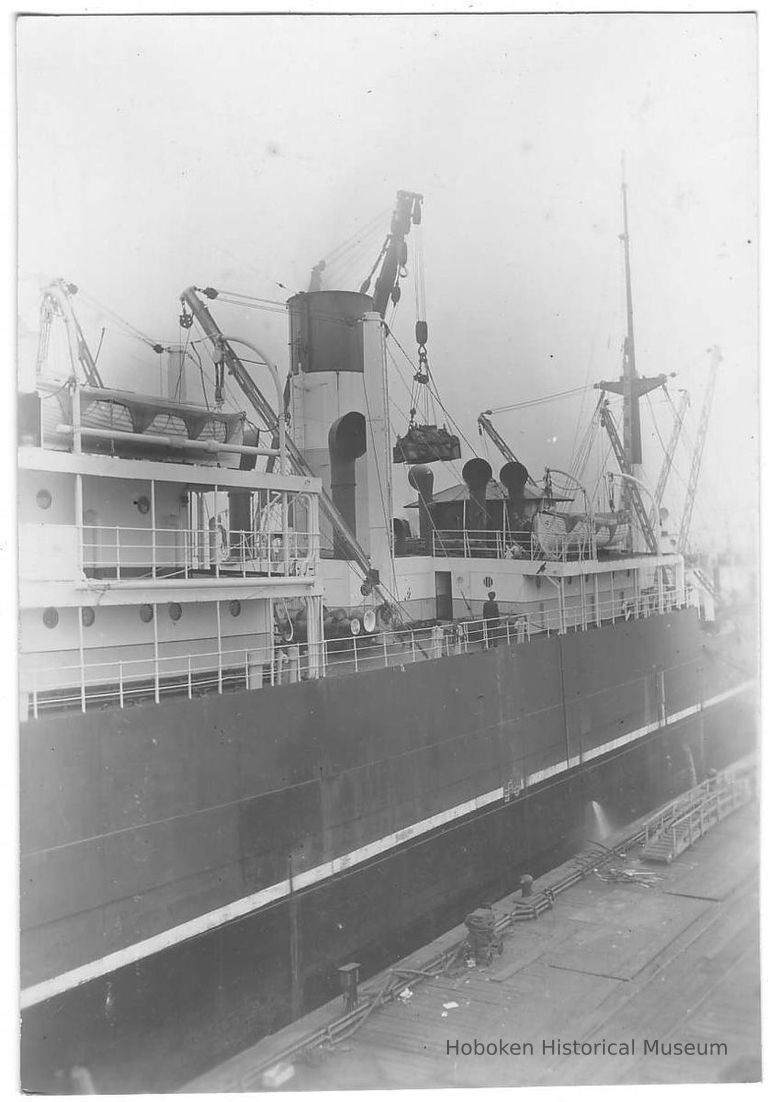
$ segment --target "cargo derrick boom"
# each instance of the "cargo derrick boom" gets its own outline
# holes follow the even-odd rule
[[[661,504],[681,434],[684,418],[690,403],[690,398],[687,391],[682,391],[681,397],[677,410],[673,409],[675,421],[669,445],[665,450],[665,456],[654,493],[654,499],[657,505]]]
[[[407,262],[407,245],[405,239],[409,233],[412,224],[419,225],[421,221],[421,209],[422,195],[412,192],[398,190],[396,207],[393,213],[390,230],[380,255],[382,257],[381,268],[374,287],[373,296],[373,310],[384,319],[390,301],[396,304],[400,297],[399,277]],[[372,276],[372,272],[360,287],[361,293],[368,293]]]
[[[58,279],[45,290],[42,302],[40,336],[37,360],[37,372],[38,378],[43,372],[48,353],[50,330],[54,316],[58,313],[64,319],[73,371],[75,375],[78,362],[82,368],[87,386],[103,388],[104,384],[69,298],[79,290],[74,284]]]
[[[485,432],[491,439],[507,463],[514,463],[523,466],[521,462],[495,427],[490,420],[490,415],[492,411],[485,411],[478,416],[478,425],[481,433]],[[525,481],[530,485],[535,486],[534,480],[528,474]]]
[[[698,428],[691,465],[678,542],[678,551],[683,555],[686,551],[691,521],[695,502],[701,464],[707,433],[717,375],[718,366],[722,359],[719,347],[714,345],[711,351],[711,359],[706,391]]]
[[[501,454],[507,462],[520,462],[511,449],[495,427],[490,421],[489,416],[490,411],[485,411],[478,416],[478,425],[481,433],[486,433],[494,443]]]
[[[650,553],[657,553],[658,548],[655,534],[637,485],[632,480],[632,465],[624,448],[606,401],[601,408],[601,421],[607,432],[622,473],[628,476],[625,483],[627,497],[637,518]]]

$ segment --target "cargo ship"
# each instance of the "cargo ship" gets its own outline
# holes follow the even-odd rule
[[[164,383],[161,396],[106,385],[75,314],[76,287],[59,280],[44,291],[37,384],[19,399],[19,506],[22,1082],[25,1090],[44,1093],[172,1090],[337,993],[339,968],[355,961],[364,977],[457,921],[491,892],[501,893],[584,845],[594,805],[615,822],[635,817],[751,750],[756,736],[754,646],[747,629],[717,623],[709,585],[666,535],[661,511],[637,476],[641,453],[639,397],[665,380],[637,376],[631,328],[628,234],[624,236],[630,326],[619,381],[600,383],[599,419],[616,452],[615,498],[602,510],[575,477],[548,471],[537,483],[504,442],[498,478],[485,458],[467,457],[459,484],[435,494],[432,464],[458,461],[462,442],[449,428],[415,418],[393,441],[388,400],[388,308],[399,295],[406,236],[421,217],[421,196],[401,191],[372,291],[323,290],[317,269],[309,290],[289,298],[290,370],[287,383],[257,344],[222,331],[214,316],[215,289],[190,287],[182,294],[180,323],[198,335],[178,347],[158,347]],[[405,467],[419,525],[395,514],[392,470]],[[192,354],[205,349],[214,372],[213,403],[195,393]],[[418,322],[414,387],[430,387],[426,323]],[[47,355],[54,326],[66,334],[69,361],[57,375]],[[227,408],[227,385],[247,397],[247,411]],[[623,399],[622,433],[607,402],[611,393]]]

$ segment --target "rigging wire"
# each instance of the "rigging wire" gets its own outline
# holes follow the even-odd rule
[[[368,233],[357,241],[353,245],[344,255],[326,261],[326,269],[331,268],[337,281],[341,280],[340,276],[362,267],[364,262],[366,269],[370,266],[367,258],[370,256],[371,244],[369,240],[374,233]],[[385,252],[389,240],[386,236],[384,242],[380,248],[377,258],[369,274],[371,279]]]
[[[178,400],[178,398],[181,386],[183,368],[187,357],[190,338],[190,330],[185,330],[185,342],[181,351],[181,363],[174,390],[173,396],[173,400]]]
[[[600,312],[598,311],[595,318],[595,322],[592,332],[588,354],[586,359],[585,380],[591,375],[596,349],[598,333],[600,326]],[[581,430],[582,420],[586,403],[586,390],[580,403],[579,411],[574,432],[574,440],[569,461],[569,469],[573,468],[575,453]],[[601,285],[597,301],[604,302],[606,284],[613,264],[613,249],[611,249],[610,265],[607,254],[603,265]]]
[[[81,288],[79,288],[79,293],[83,300],[87,303],[111,317],[117,322],[132,336],[140,340],[154,349],[159,342],[153,340],[135,326],[123,318],[110,308],[100,302]]]
[[[539,405],[564,397],[594,389],[593,384],[587,384],[578,387],[529,400],[487,410],[485,412],[491,415]]]
[[[457,483],[462,484],[463,482],[463,477],[459,468],[455,460],[446,460],[442,462],[446,468],[451,472]],[[406,420],[406,414],[400,405],[389,395],[389,401],[390,405],[394,406],[398,413],[399,413],[403,420]],[[444,410],[448,418],[455,426],[457,430],[461,435],[474,455],[477,456],[477,452],[467,440],[458,426],[451,419],[449,414]],[[406,382],[401,369],[397,364],[395,359],[391,358],[403,382]],[[492,519],[488,508],[483,507],[483,512],[487,520]],[[406,354],[401,346],[401,350],[408,360],[407,352]],[[441,545],[445,551],[445,549],[441,537],[437,537],[441,539]],[[393,426],[391,426],[396,436],[397,434]]]
[[[324,258],[327,264],[332,262],[338,255],[342,254],[352,245],[360,239],[363,235],[368,236],[372,231],[376,229],[378,224],[390,214],[390,207],[387,207],[375,215],[358,230],[353,232],[349,237],[345,239],[338,245],[329,251]]]
[[[603,398],[602,393],[598,398],[596,405],[590,420],[582,436],[575,455],[570,464],[570,469],[576,479],[580,481],[589,461],[599,429],[600,413]]]
[[[476,449],[463,432],[461,428],[446,408],[441,399],[433,376],[429,375],[434,398],[445,416],[447,422],[452,426],[474,456],[479,457]],[[455,460],[447,460],[443,463],[448,468],[459,483],[463,483],[463,477],[457,465]],[[400,350],[412,367],[414,366],[407,353],[394,335],[390,334]],[[487,520],[493,519],[489,510],[485,504],[481,509]]]

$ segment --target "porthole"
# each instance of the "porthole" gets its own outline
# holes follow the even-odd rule
[[[59,613],[55,607],[47,607],[43,612],[43,622],[47,628],[52,629],[56,627],[59,621]]]
[[[43,510],[49,509],[52,503],[52,494],[46,489],[40,489],[36,495],[36,502],[39,508]]]
[[[149,498],[145,496],[141,496],[134,502],[140,514],[145,515],[150,512],[151,504]]]
[[[230,615],[233,617],[239,616],[241,612],[241,602],[238,600],[231,600],[228,606]]]
[[[95,620],[95,611],[93,607],[86,606],[81,609],[81,619],[84,627],[88,627],[92,626]]]
[[[169,615],[171,620],[175,622],[179,621],[182,616],[182,606],[178,603],[173,602],[169,606]]]
[[[494,583],[492,576],[485,576],[483,580],[483,584],[486,589],[492,588]]]
[[[150,623],[153,619],[153,607],[149,604],[142,604],[139,609],[139,613],[141,620],[145,623]]]

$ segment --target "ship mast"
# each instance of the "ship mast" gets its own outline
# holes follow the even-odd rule
[[[602,391],[620,394],[623,399],[623,431],[621,445],[617,434],[611,441],[621,472],[636,478],[642,462],[642,444],[639,401],[641,396],[666,383],[668,377],[662,374],[650,377],[639,377],[637,373],[635,345],[630,256],[627,189],[624,154],[622,152],[622,179],[621,183],[623,228],[620,238],[623,244],[626,309],[626,334],[623,346],[621,379],[616,381],[602,381],[595,386]],[[625,479],[622,495],[622,508],[634,513],[648,544],[646,528],[638,509],[638,494]]]
[[[623,351],[623,440],[624,450],[632,469],[628,473],[635,474],[634,468],[642,463],[642,447],[639,410],[639,396],[636,384],[637,377],[634,332],[628,216],[627,186],[625,168],[625,156],[622,151],[622,179],[621,183],[623,222],[623,232],[620,237],[623,244],[625,279],[625,288],[627,328]]]

